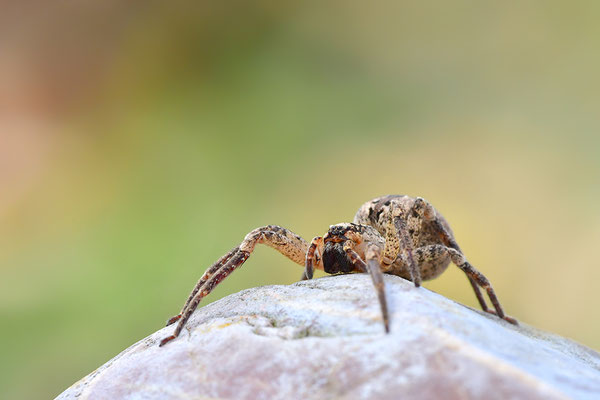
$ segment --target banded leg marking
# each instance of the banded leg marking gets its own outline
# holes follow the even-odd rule
[[[447,247],[452,248],[463,254],[458,244],[445,228],[437,216],[432,220],[434,228],[438,231],[439,236],[442,241]],[[475,279],[468,274],[466,275],[469,281],[482,310],[487,312],[494,313],[493,311],[489,309],[487,305],[479,287]]]
[[[421,283],[420,269],[414,258],[413,253],[414,249],[411,238],[406,224],[402,217],[400,207],[397,206],[394,217],[394,227],[402,245],[402,255],[404,260],[408,266],[411,275],[411,279],[416,287],[420,287]]]
[[[161,340],[159,346],[162,346],[179,336],[183,328],[202,299],[212,292],[213,289],[224,279],[245,262],[251,253],[240,250],[226,262],[215,274],[210,277],[202,287],[202,290],[196,294],[183,313],[173,334]]]
[[[352,248],[352,242],[345,242],[344,249],[346,253],[358,270],[369,273],[376,291],[380,305],[382,317],[386,333],[390,333],[389,322],[389,316],[385,291],[385,286],[383,278],[383,273],[381,270],[381,266],[375,248],[371,247],[368,248],[366,254],[367,262],[365,263],[357,253]]]
[[[182,308],[181,312],[177,315],[173,317],[168,320],[166,326],[168,326],[179,320],[192,300],[199,290],[213,274],[231,258],[235,253],[239,251],[239,246],[234,248],[222,257],[209,268],[205,272],[195,286],[192,291]]]
[[[513,324],[518,325],[517,321],[513,318],[506,315],[505,314],[495,293],[488,279],[468,262],[462,253],[455,249],[442,245],[431,245],[424,246],[415,250],[415,256],[420,263],[430,261],[449,256],[453,263],[459,267],[468,277],[474,288],[478,288],[475,292],[483,310],[495,314],[499,317]],[[486,290],[488,296],[494,308],[495,312],[488,309],[484,299],[479,290],[478,286]]]
[[[316,259],[318,256],[316,252],[318,245],[323,242],[323,238],[319,236],[314,237],[306,253],[305,264],[305,269],[301,278],[301,280],[309,280],[313,278],[315,261],[319,262]]]
[[[196,285],[185,303],[181,313],[168,320],[167,325],[179,321],[174,333],[161,341],[160,347],[177,337],[202,299],[208,295],[220,282],[246,261],[258,243],[263,243],[271,247],[298,264],[303,265],[308,246],[305,240],[287,229],[273,225],[258,228],[250,232],[239,246],[233,249],[208,268]]]

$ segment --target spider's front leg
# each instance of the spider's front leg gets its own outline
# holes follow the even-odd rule
[[[184,304],[183,308],[179,314],[173,317],[168,320],[166,326],[168,326],[176,322],[180,319],[190,303],[193,299],[197,293],[200,288],[206,283],[208,279],[212,276],[236,254],[241,250],[239,246],[233,249],[227,253],[211,266],[205,272],[197,283]]]
[[[368,245],[367,249],[365,253],[366,263],[361,258],[357,252],[352,248],[358,243],[354,240],[349,240],[344,243],[344,250],[352,262],[357,268],[358,270],[369,273],[377,293],[380,305],[383,320],[386,333],[390,333],[389,322],[389,316],[385,291],[385,285],[381,268],[382,268],[379,259],[379,249],[374,245]]]
[[[249,257],[258,243],[266,244],[298,264],[304,265],[308,246],[307,242],[299,236],[284,228],[274,225],[264,226],[250,232],[239,246],[233,249],[208,268],[195,286],[183,307],[181,313],[168,320],[167,326],[179,320],[179,322],[173,334],[161,340],[159,347],[164,345],[178,336],[188,320],[202,299],[208,295],[218,284],[236,269],[240,267]]]

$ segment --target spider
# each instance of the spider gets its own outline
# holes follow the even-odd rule
[[[413,198],[405,195],[386,195],[372,200],[362,205],[357,212],[352,223],[343,223],[332,225],[324,236],[317,236],[309,243],[289,230],[275,225],[260,227],[248,233],[240,245],[232,249],[206,270],[191,292],[180,313],[167,321],[167,326],[179,321],[174,333],[161,341],[159,347],[164,345],[177,337],[200,302],[205,297],[224,279],[247,260],[258,243],[266,244],[305,268],[301,280],[312,279],[315,268],[330,274],[341,274],[357,272],[369,273],[376,290],[380,305],[385,331],[389,333],[389,319],[383,277],[383,273],[396,275],[413,282],[416,287],[420,286],[422,280],[434,279],[444,272],[451,261],[466,274],[482,309],[516,325],[517,321],[505,314],[488,279],[468,262],[459,247],[447,222],[427,201],[420,197]],[[495,310],[489,309],[479,287],[486,291]]]

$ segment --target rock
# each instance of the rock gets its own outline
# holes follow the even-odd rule
[[[163,347],[158,347],[158,342],[173,331],[174,326],[164,328],[130,347],[62,393],[58,399],[163,399],[167,398],[228,399],[535,399],[600,399],[600,354],[570,340],[523,325],[516,327],[491,315],[468,308],[395,276],[385,276],[391,318],[391,333],[385,335],[377,299],[369,277],[364,274],[327,277],[295,283],[289,286],[268,286],[245,290],[198,309],[188,323],[181,336]]]

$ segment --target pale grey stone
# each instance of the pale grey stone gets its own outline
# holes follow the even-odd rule
[[[491,315],[473,310],[395,276],[385,276],[391,319],[391,334],[385,334],[374,289],[368,275],[357,274],[321,278],[285,286],[268,286],[245,290],[198,309],[190,320],[179,338],[159,348],[158,341],[172,332],[174,326],[164,328],[130,347],[62,393],[60,399],[356,399],[600,399],[600,354],[570,340],[523,325],[516,327]]]

